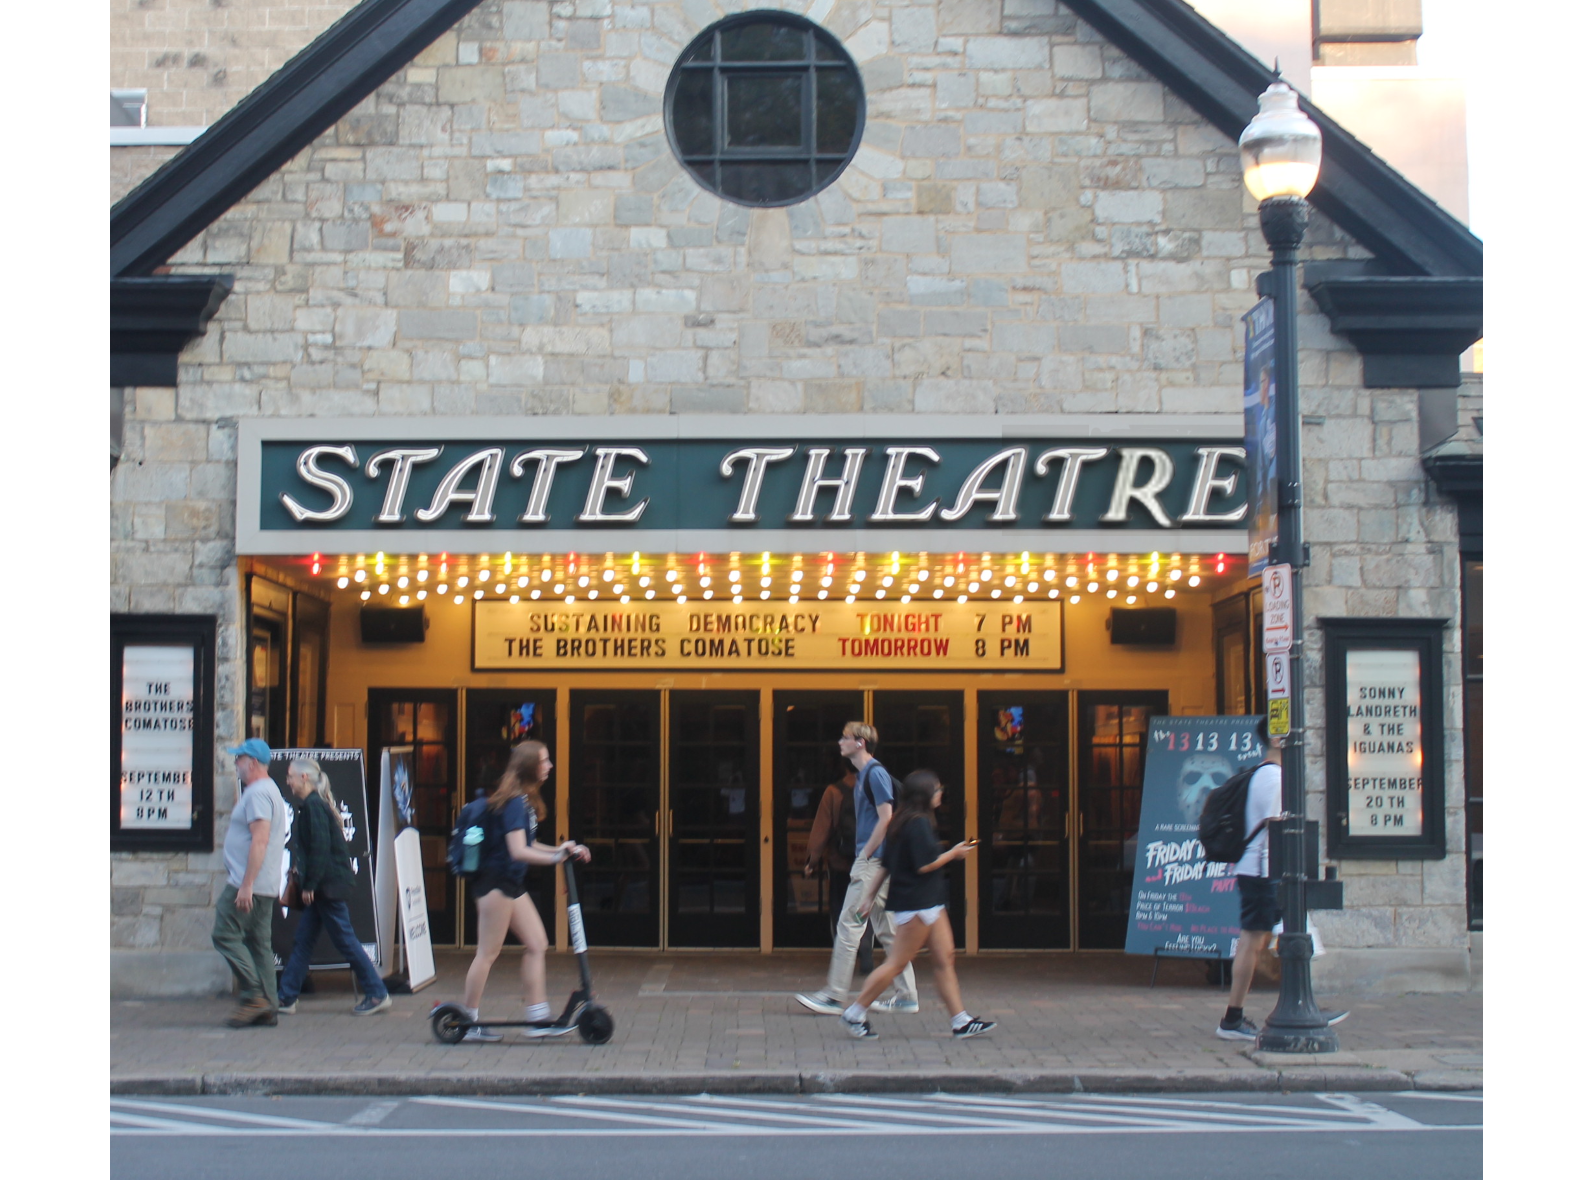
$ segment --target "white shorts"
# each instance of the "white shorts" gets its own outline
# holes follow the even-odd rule
[[[945,905],[939,905],[920,910],[910,911],[891,911],[890,916],[894,924],[899,927],[904,925],[915,918],[920,919],[925,926],[932,926],[946,909]]]

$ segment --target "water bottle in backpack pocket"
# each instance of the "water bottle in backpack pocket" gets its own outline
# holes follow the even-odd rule
[[[468,803],[461,811],[451,834],[448,855],[449,869],[455,876],[467,878],[475,875],[481,867],[486,830],[486,823],[489,812],[485,798]]]

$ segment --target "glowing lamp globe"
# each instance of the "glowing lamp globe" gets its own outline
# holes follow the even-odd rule
[[[1259,110],[1242,134],[1239,143],[1245,186],[1258,202],[1277,197],[1306,197],[1317,181],[1322,153],[1322,136],[1313,121],[1300,109],[1297,93],[1283,81],[1274,81],[1259,98]]]

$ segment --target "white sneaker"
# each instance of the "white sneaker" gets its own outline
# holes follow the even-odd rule
[[[810,994],[800,993],[795,996],[796,1000],[815,1014],[824,1015],[841,1015],[844,1009],[844,1004],[822,991]]]
[[[919,1002],[915,999],[892,998],[887,1000],[878,1000],[870,1005],[870,1011],[885,1014],[914,1014],[920,1011]]]
[[[843,1014],[840,1018],[841,1025],[846,1033],[854,1039],[878,1039],[878,1034],[873,1030],[866,1020],[854,1021],[850,1020]]]
[[[474,1025],[468,1029],[462,1039],[462,1043],[493,1043],[500,1042],[503,1038],[492,1030],[483,1025]]]

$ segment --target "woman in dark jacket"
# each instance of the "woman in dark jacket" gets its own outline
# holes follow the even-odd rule
[[[952,1037],[963,1040],[993,1030],[995,1022],[973,1017],[963,1006],[954,964],[954,937],[946,906],[948,898],[943,868],[952,861],[971,855],[977,842],[964,840],[945,852],[940,848],[932,818],[942,799],[943,786],[935,772],[917,769],[905,777],[885,838],[880,871],[871,881],[857,912],[867,915],[887,872],[891,883],[884,905],[896,929],[894,945],[882,965],[867,977],[862,993],[842,1013],[843,1028],[854,1038],[877,1039],[866,1019],[867,1009],[926,944],[930,952],[936,987],[951,1019]]]
[[[362,996],[353,1009],[354,1015],[368,1015],[388,1010],[392,1005],[388,992],[352,928],[347,902],[354,878],[343,833],[342,820],[325,773],[314,759],[299,759],[290,763],[286,782],[297,804],[290,840],[291,864],[300,873],[303,904],[292,950],[279,984],[279,1013],[290,1014],[297,1012],[297,999],[308,970],[319,932],[325,927],[332,942],[354,972]]]

